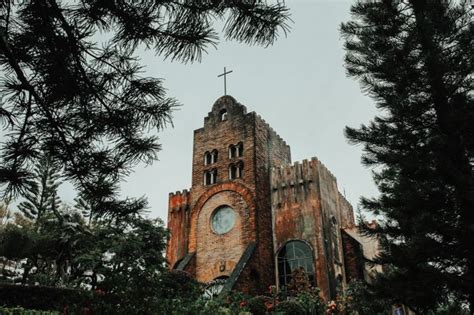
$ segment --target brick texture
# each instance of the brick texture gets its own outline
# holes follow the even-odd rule
[[[230,96],[225,96],[218,99],[204,121],[204,127],[194,131],[192,189],[169,194],[168,226],[171,232],[167,250],[167,258],[171,268],[189,253],[196,253],[186,270],[201,282],[207,282],[219,277],[230,275],[249,243],[256,243],[256,248],[235,285],[235,289],[255,294],[267,291],[268,286],[276,283],[275,258],[279,250],[287,241],[296,239],[306,241],[313,248],[317,283],[326,299],[334,295],[338,274],[345,283],[342,244],[340,229],[354,226],[352,207],[338,191],[336,179],[317,158],[292,165],[290,147],[262,118],[253,112],[247,113],[247,109]],[[216,234],[211,227],[211,216],[218,207],[227,204],[237,213],[235,225],[231,231],[222,235]],[[238,162],[243,163],[244,169],[242,178],[230,180],[229,175],[229,165]],[[243,156],[233,158],[229,157],[229,146],[243,143]],[[211,170],[217,171],[217,183],[205,186],[204,173]],[[207,166],[204,160],[205,153],[217,150],[218,160]],[[222,121],[223,112],[227,118]]]

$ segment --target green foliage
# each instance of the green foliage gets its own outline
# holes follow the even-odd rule
[[[301,303],[296,300],[287,300],[281,302],[277,304],[275,308],[275,312],[282,314],[302,315],[306,315],[307,314],[304,307]]]
[[[60,171],[57,165],[54,165],[48,154],[43,154],[34,167],[33,175],[34,180],[30,180],[26,186],[24,194],[22,195],[26,200],[21,202],[18,206],[18,210],[28,219],[32,220],[36,224],[41,221],[48,212],[53,213],[59,209],[60,205],[60,201],[57,195],[57,190],[60,184]]]
[[[253,297],[248,300],[248,304],[247,306],[250,312],[255,315],[265,315],[267,311],[267,308],[265,302],[266,302],[270,299],[269,298],[264,296],[257,296]]]
[[[28,184],[32,176],[31,168],[40,160],[40,152],[47,151],[53,164],[60,166],[64,177],[76,187],[93,207],[93,212],[120,215],[143,209],[145,205],[142,199],[119,199],[119,183],[139,163],[149,164],[156,160],[160,146],[156,133],[171,123],[172,112],[178,105],[177,101],[167,96],[161,79],[142,76],[143,68],[135,54],[138,46],[153,50],[162,57],[184,62],[198,61],[207,49],[217,45],[218,37],[211,23],[217,19],[225,19],[224,34],[225,38],[253,44],[271,45],[279,35],[288,31],[289,10],[279,2],[270,4],[260,1],[251,4],[246,1],[161,1],[147,0],[136,3],[124,1],[33,1],[7,0],[0,2],[0,65],[3,70],[0,75],[1,89],[0,119],[6,129],[4,145],[0,151],[0,182],[4,193],[14,195],[28,190]]]
[[[374,292],[371,289],[369,285],[362,281],[358,280],[354,280],[349,283],[348,287],[344,293],[343,299],[346,304],[345,307],[346,311],[350,313],[356,313],[360,315],[388,315],[392,314],[392,302],[376,296]]]
[[[13,308],[19,306],[26,309],[49,311],[63,311],[64,308],[68,306],[71,311],[82,308],[90,298],[89,292],[79,290],[33,285],[21,285],[0,283],[0,295],[2,298],[1,304],[5,307]]]
[[[352,143],[364,145],[363,164],[374,168],[374,179],[381,193],[378,198],[370,199],[363,198],[361,202],[363,209],[381,217],[380,225],[374,228],[361,222],[362,232],[381,240],[381,253],[373,262],[385,266],[386,272],[378,277],[375,288],[379,297],[407,305],[419,313],[424,313],[442,303],[451,292],[474,307],[474,249],[471,237],[474,231],[474,180],[472,166],[474,158],[474,103],[472,90],[474,65],[472,50],[474,37],[473,8],[469,1],[410,0],[406,1],[359,1],[351,7],[352,19],[341,27],[347,53],[345,60],[348,75],[359,79],[363,89],[375,102],[381,113],[371,122],[357,129],[346,127],[346,136]]]
[[[36,310],[26,309],[19,307],[10,308],[0,307],[0,314],[7,315],[60,315],[60,313],[58,312],[40,311]]]
[[[307,291],[300,292],[295,298],[305,310],[305,314],[324,314],[325,306],[323,302],[320,297],[320,292],[318,288],[313,288]]]

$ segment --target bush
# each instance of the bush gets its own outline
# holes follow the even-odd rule
[[[286,300],[288,301],[283,301],[276,305],[275,310],[275,312],[281,313],[283,314],[299,315],[303,315],[307,314],[303,306],[298,302],[294,300]]]
[[[35,310],[30,310],[19,307],[12,308],[8,308],[0,307],[0,314],[5,315],[60,315],[60,313],[58,312],[41,311]]]
[[[267,310],[265,303],[268,299],[267,297],[261,296],[257,296],[250,298],[248,301],[248,308],[253,315],[265,315]]]
[[[47,287],[45,286],[29,286],[9,284],[3,283],[5,284],[0,284],[0,295],[2,298],[1,303],[6,307],[16,307],[20,306],[27,309],[54,311],[62,311],[67,306],[71,307],[84,305],[84,303],[89,299],[89,293],[84,291],[72,289]]]

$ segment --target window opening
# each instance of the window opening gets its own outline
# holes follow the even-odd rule
[[[228,118],[228,114],[227,110],[223,109],[222,111],[221,109],[220,116],[220,120],[222,121],[226,121]]]
[[[243,163],[241,162],[237,164],[231,164],[229,167],[229,179],[233,180],[231,179],[242,178],[243,176]]]
[[[232,159],[236,157],[237,155],[237,150],[235,146],[234,145],[230,145],[229,148],[229,158]]]
[[[217,150],[213,150],[211,153],[211,163],[216,163],[218,160],[218,152]]]
[[[237,144],[237,152],[236,152],[238,157],[242,157],[243,155],[243,143],[241,142]]]
[[[292,283],[293,277],[304,275],[309,283],[313,286],[316,284],[315,278],[314,263],[312,249],[305,243],[301,241],[288,241],[281,249],[278,254],[278,266],[279,286],[287,286]]]
[[[211,171],[206,171],[204,174],[204,185],[211,185],[216,183],[217,181],[217,171],[215,170],[209,170]]]

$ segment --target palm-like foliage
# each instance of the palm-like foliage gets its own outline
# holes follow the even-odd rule
[[[375,101],[381,112],[369,125],[362,125],[359,129],[347,128],[346,134],[350,142],[364,144],[363,164],[375,167],[374,178],[381,193],[379,198],[362,200],[363,207],[375,214],[381,214],[384,221],[376,228],[363,227],[367,235],[382,236],[382,253],[375,262],[385,265],[387,273],[380,278],[380,294],[409,305],[423,313],[443,301],[446,291],[453,292],[474,306],[474,244],[471,240],[474,230],[474,181],[472,167],[474,156],[474,116],[473,85],[474,55],[472,50],[474,42],[473,9],[469,1],[384,0],[380,1],[358,1],[352,8],[352,21],[342,24],[342,33],[346,40],[346,66],[349,75],[359,79],[363,88]]]
[[[23,196],[25,200],[21,202],[18,206],[19,211],[27,218],[33,221],[37,227],[41,220],[47,212],[53,213],[58,211],[61,201],[57,194],[57,190],[60,184],[60,171],[58,167],[52,163],[52,161],[48,156],[44,155],[37,163],[34,168],[33,173],[34,179],[30,181],[26,187]]]
[[[14,194],[26,190],[32,175],[31,168],[39,159],[38,152],[48,151],[53,162],[61,166],[65,175],[94,207],[94,212],[124,214],[143,207],[144,200],[117,200],[118,183],[138,162],[150,163],[154,161],[160,148],[157,137],[149,131],[163,129],[171,120],[171,112],[178,102],[167,96],[161,79],[140,76],[143,69],[134,53],[139,44],[166,58],[187,62],[199,60],[203,52],[217,44],[218,37],[212,26],[212,20],[226,18],[224,33],[226,38],[248,43],[271,45],[281,32],[287,32],[288,9],[280,3],[268,4],[258,1],[217,1],[149,0],[140,1],[112,0],[59,1],[55,0],[27,1],[5,0],[0,3],[0,64],[2,71],[0,78],[0,118],[9,132],[0,152],[0,183],[4,185],[3,193]],[[108,40],[97,43],[100,34]]]

